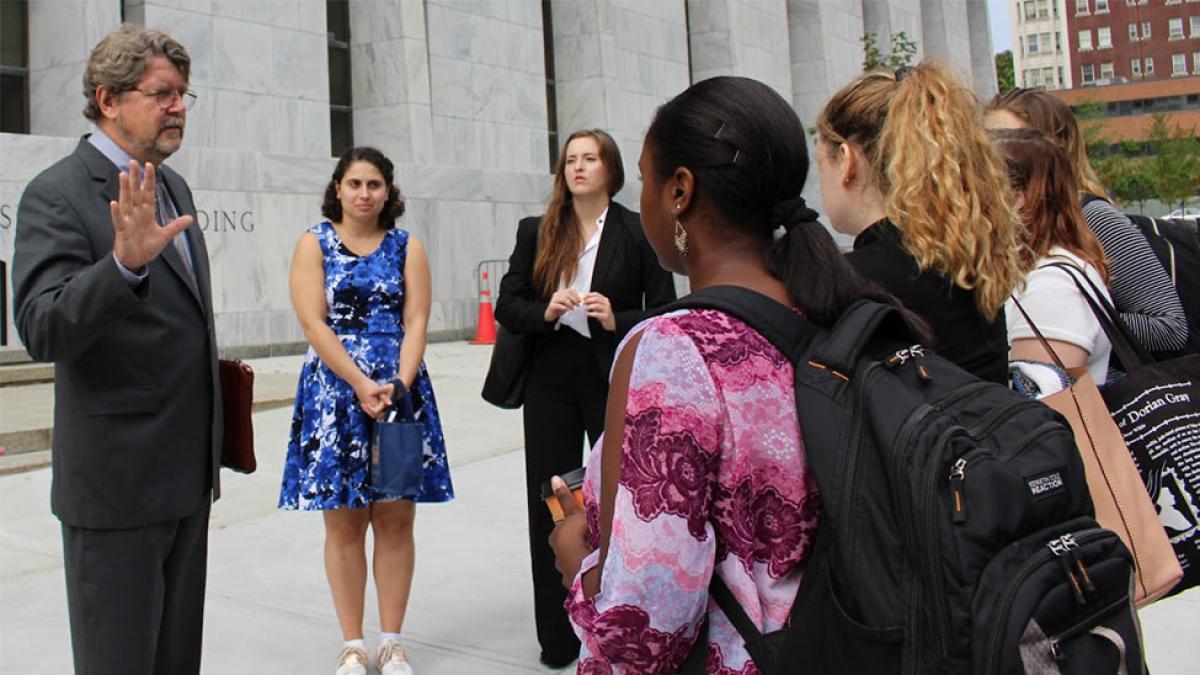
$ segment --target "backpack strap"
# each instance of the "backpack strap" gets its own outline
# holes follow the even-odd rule
[[[1116,309],[1089,277],[1076,265],[1064,262],[1052,262],[1042,267],[1054,267],[1062,270],[1071,278],[1087,302],[1109,340],[1113,350],[1126,371],[1131,371],[1154,360],[1128,330]]]
[[[1099,201],[1108,202],[1105,198],[1093,193],[1086,192],[1082,193],[1080,207],[1084,207],[1094,202]]]
[[[741,286],[721,285],[704,288],[656,310],[655,315],[683,309],[713,309],[741,320],[763,336],[794,364],[819,332],[817,327],[792,309],[761,293]]]
[[[830,330],[830,334],[811,354],[812,360],[839,372],[852,374],[863,352],[879,332],[914,342],[916,333],[898,307],[870,300],[859,300],[845,310]]]

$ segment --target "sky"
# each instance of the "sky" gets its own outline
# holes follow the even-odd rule
[[[1009,0],[988,0],[989,19],[993,49],[997,53],[1012,49],[1012,34],[1010,26]]]

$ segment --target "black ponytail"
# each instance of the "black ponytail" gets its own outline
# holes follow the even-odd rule
[[[726,221],[750,235],[766,242],[767,271],[783,282],[794,303],[819,325],[831,325],[849,305],[865,298],[898,305],[894,298],[857,274],[847,262],[830,235],[800,196],[809,169],[805,132],[793,109],[772,89],[758,81],[739,77],[715,77],[695,84],[658,109],[645,140],[661,178],[666,179],[676,167],[687,167],[694,174],[698,192],[702,190]],[[785,229],[783,237],[773,238],[779,226]]]

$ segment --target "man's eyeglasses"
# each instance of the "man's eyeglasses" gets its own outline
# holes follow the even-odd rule
[[[132,90],[146,97],[154,99],[158,107],[165,110],[171,107],[177,99],[181,100],[185,108],[190,110],[193,106],[197,98],[196,94],[189,90],[178,91],[169,89],[165,89],[156,91],[144,91],[137,89]]]

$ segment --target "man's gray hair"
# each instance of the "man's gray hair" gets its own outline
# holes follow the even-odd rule
[[[163,55],[179,69],[185,81],[189,80],[191,59],[185,47],[165,32],[147,29],[139,25],[126,23],[100,41],[92,51],[83,78],[83,91],[86,101],[83,113],[86,118],[95,121],[102,116],[96,96],[97,88],[102,85],[111,93],[116,94],[135,89],[144,75],[150,61],[155,55]]]

